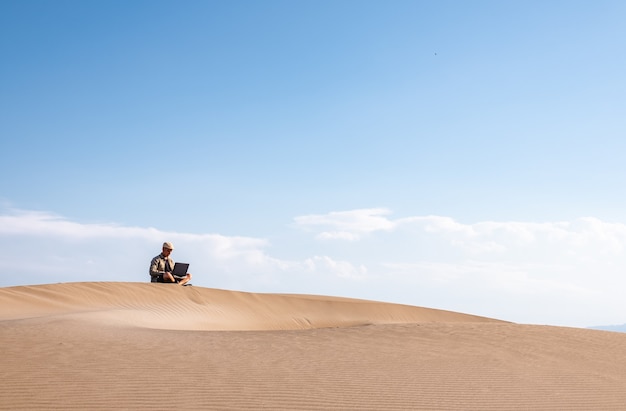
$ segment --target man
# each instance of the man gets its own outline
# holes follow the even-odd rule
[[[162,248],[162,253],[152,259],[150,266],[149,273],[151,277],[151,282],[168,283],[177,283],[181,285],[187,284],[191,279],[191,274],[187,273],[184,277],[173,276],[172,272],[175,263],[170,256],[174,248],[171,242],[164,242]]]

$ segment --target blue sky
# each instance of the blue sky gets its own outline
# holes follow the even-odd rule
[[[190,262],[196,285],[249,291],[311,293],[382,300],[465,312],[520,322],[583,326],[626,322],[622,293],[626,260],[625,153],[626,108],[625,3],[618,1],[304,1],[5,1],[0,4],[0,147],[4,156],[0,166],[0,255],[7,269],[0,286],[71,281],[147,281],[147,264],[164,240],[175,242],[174,259]]]

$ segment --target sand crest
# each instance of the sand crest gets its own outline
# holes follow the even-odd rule
[[[72,283],[0,289],[0,345],[4,350],[1,362],[0,409],[266,409],[315,410],[336,409],[403,410],[626,409],[626,334],[583,329],[515,324],[453,312],[336,297],[258,294],[161,284],[113,283]]]
[[[288,330],[364,325],[427,322],[472,322],[495,321],[491,319],[439,310],[345,298],[303,295],[260,294],[192,287],[182,287],[172,284],[120,283],[67,283],[61,284],[15,287],[0,289],[0,304],[6,307],[0,313],[0,320],[48,317],[78,318],[91,321],[106,322],[110,325],[179,330]]]

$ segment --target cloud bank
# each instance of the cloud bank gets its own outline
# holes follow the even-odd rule
[[[413,216],[394,218],[391,209],[371,208],[294,217],[292,228],[282,241],[271,243],[268,239],[207,233],[188,233],[165,231],[149,227],[135,227],[97,223],[80,223],[48,212],[5,210],[0,216],[0,248],[7,274],[0,281],[1,286],[72,281],[148,281],[148,262],[159,252],[162,241],[175,242],[175,260],[190,262],[195,284],[203,286],[261,292],[282,292],[336,295],[396,302],[464,312],[519,322],[582,326],[625,322],[626,304],[623,299],[626,240],[626,225],[591,218],[554,222],[508,222],[486,221],[465,224],[446,216]]]
[[[369,273],[375,273],[386,282],[397,286],[403,301],[410,300],[412,294],[416,300],[427,305],[444,306],[448,309],[462,310],[472,306],[474,312],[492,315],[499,311],[501,317],[515,321],[577,325],[607,322],[623,323],[626,305],[621,298],[622,290],[626,285],[623,272],[626,265],[626,225],[601,221],[596,218],[581,218],[574,221],[543,222],[485,221],[467,224],[445,216],[412,216],[394,219],[390,210],[377,208],[304,216],[294,219],[296,225],[322,242],[345,251],[347,240],[362,251]]]

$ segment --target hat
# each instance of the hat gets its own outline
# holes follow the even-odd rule
[[[173,244],[170,242],[164,242],[163,244],[163,248],[169,249],[172,250],[174,249]]]

